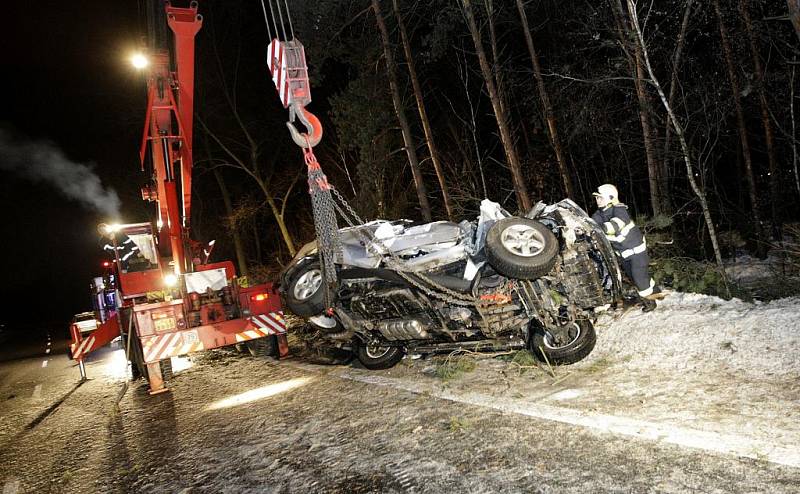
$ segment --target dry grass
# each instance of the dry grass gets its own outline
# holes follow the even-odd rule
[[[458,379],[467,373],[474,371],[477,366],[476,361],[472,358],[468,356],[462,356],[450,355],[442,363],[437,366],[435,373],[435,376],[446,382]]]

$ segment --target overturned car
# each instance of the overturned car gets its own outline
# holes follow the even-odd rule
[[[424,354],[462,350],[491,351],[527,348],[540,359],[551,364],[570,364],[585,358],[595,346],[595,309],[618,300],[622,296],[620,271],[614,252],[603,232],[578,205],[568,199],[549,206],[539,202],[525,217],[514,217],[495,202],[483,200],[478,221],[457,223],[440,221],[410,227],[409,222],[378,220],[339,231],[341,250],[335,255],[336,285],[326,285],[315,241],[304,246],[281,275],[281,293],[287,309],[309,321],[306,334],[318,347],[351,350],[367,369],[387,369],[400,361],[406,353]],[[326,289],[333,311],[326,310]]]

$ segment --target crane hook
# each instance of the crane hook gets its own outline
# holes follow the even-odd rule
[[[321,124],[318,118],[303,107],[299,105],[290,105],[290,121],[286,124],[290,132],[292,140],[299,146],[304,149],[316,146],[321,140],[323,131]],[[309,133],[301,133],[293,124],[295,117],[299,119]]]

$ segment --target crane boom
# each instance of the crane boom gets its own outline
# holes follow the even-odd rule
[[[158,202],[158,221],[159,249],[163,257],[172,257],[177,275],[190,269],[184,247],[190,225],[191,202],[194,78],[194,39],[202,24],[202,16],[198,14],[196,2],[187,8],[173,7],[167,3],[165,7],[168,25],[173,32],[172,49],[161,47],[152,56],[152,67],[148,80],[148,98],[145,123],[140,151],[140,160],[144,169],[149,144],[155,186],[149,185],[142,189],[143,199]],[[174,54],[175,72],[170,67],[170,50]],[[178,195],[178,181],[182,190]]]

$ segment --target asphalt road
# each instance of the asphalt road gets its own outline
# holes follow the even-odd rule
[[[42,334],[7,343],[0,354],[0,488],[3,494],[34,492],[622,492],[800,492],[800,469],[770,461],[717,453],[534,417],[490,401],[450,392],[446,386],[435,392],[415,387],[414,381],[388,372],[372,373],[359,368],[314,366],[296,359],[279,363],[223,351],[204,353],[170,383],[171,392],[149,397],[143,382],[132,383],[116,406],[126,382],[121,349],[105,349],[86,364],[90,380],[78,386],[78,370],[64,355],[64,342]]]

